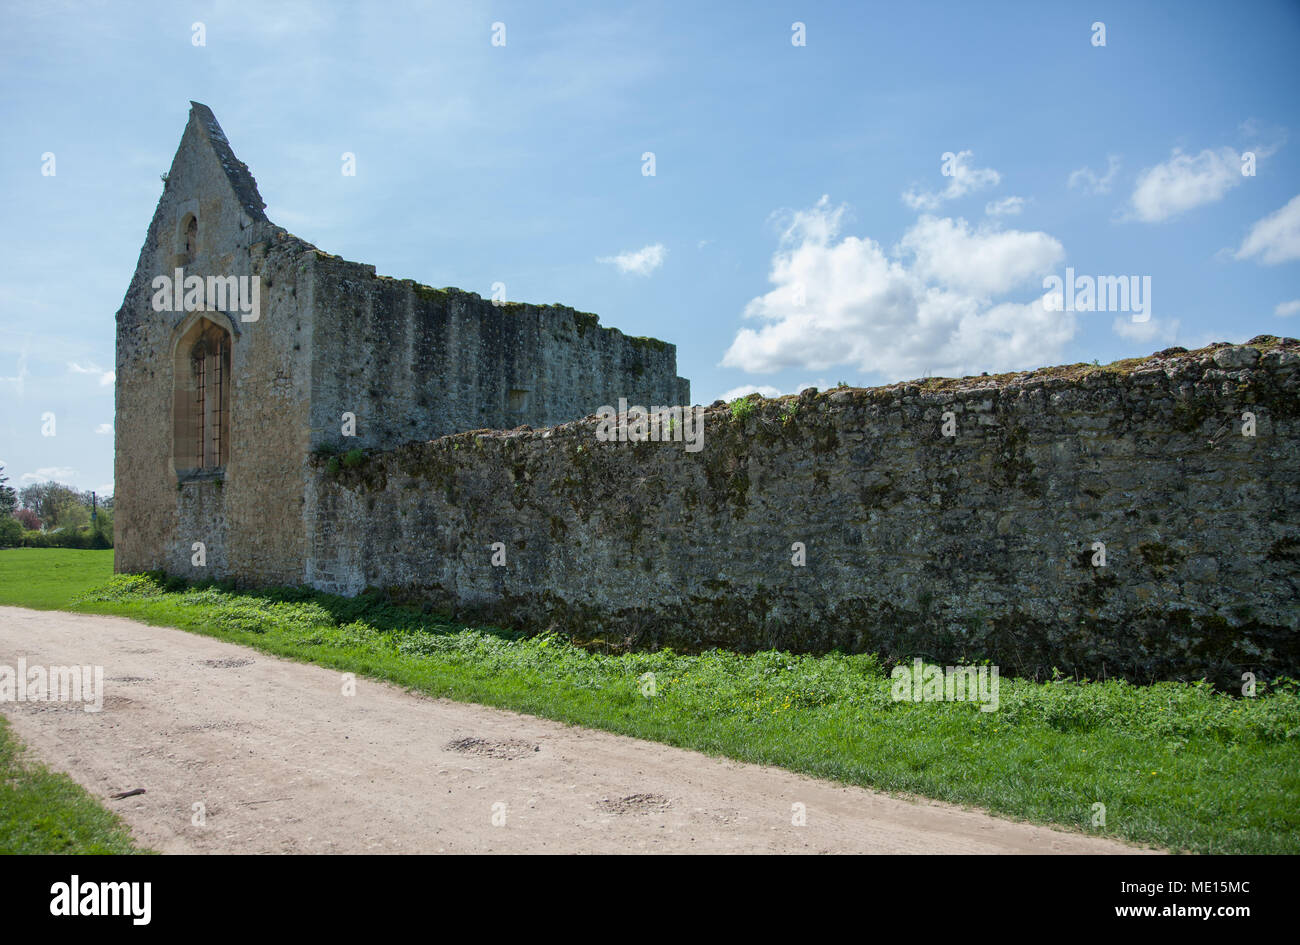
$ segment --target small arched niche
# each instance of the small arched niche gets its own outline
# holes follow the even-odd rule
[[[175,349],[174,362],[173,456],[176,473],[182,478],[214,476],[223,471],[229,456],[230,432],[229,426],[232,340],[229,330],[210,318],[199,316],[182,334]]]
[[[196,213],[188,212],[181,217],[175,236],[174,252],[171,257],[171,266],[176,267],[182,267],[189,264],[198,254],[198,219]]]

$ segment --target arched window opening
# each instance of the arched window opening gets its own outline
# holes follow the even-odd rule
[[[177,473],[184,474],[214,473],[224,467],[229,455],[229,426],[231,339],[229,332],[212,321],[201,319],[182,339],[176,354],[176,384],[174,438],[174,454]]]
[[[170,266],[181,267],[189,265],[196,255],[198,248],[198,223],[196,215],[192,213],[186,213],[182,217],[174,236],[173,251],[169,257]]]

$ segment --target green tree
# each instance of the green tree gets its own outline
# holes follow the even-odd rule
[[[61,494],[56,497],[53,504],[53,527],[75,529],[90,525],[91,519],[91,510],[88,502],[84,501],[81,495],[74,492],[69,494]]]
[[[107,508],[102,503],[98,510],[97,517],[93,523],[94,532],[98,535],[103,536],[100,547],[111,547],[113,538],[113,512],[110,504]]]
[[[23,529],[21,523],[11,515],[4,514],[0,516],[0,547],[14,547],[21,544],[23,536]]]
[[[17,506],[17,492],[11,487],[7,485],[8,478],[4,473],[4,466],[0,463],[0,514],[6,517],[12,514]]]
[[[53,481],[49,481],[24,487],[19,494],[23,507],[30,509],[38,515],[47,529],[60,527],[70,524],[83,524],[89,521],[89,494],[84,494],[73,488]],[[84,520],[72,510],[78,503],[88,508]],[[64,510],[74,518],[73,522],[60,521],[59,513]]]

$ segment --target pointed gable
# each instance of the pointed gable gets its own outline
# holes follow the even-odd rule
[[[254,179],[247,165],[236,157],[229,142],[211,109],[202,103],[191,101],[190,121],[202,131],[204,138],[208,141],[245,213],[253,220],[269,222],[264,213],[265,203],[261,197]]]

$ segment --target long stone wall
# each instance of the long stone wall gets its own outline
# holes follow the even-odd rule
[[[1209,677],[1229,685],[1243,672],[1300,675],[1300,341],[1262,337],[1245,346],[1169,352],[1104,367],[1077,365],[1024,374],[909,383],[868,390],[845,389],[707,410],[704,449],[692,454],[679,443],[600,443],[594,417],[546,430],[461,434],[371,455],[356,469],[315,460],[307,491],[310,585],[349,594],[374,586],[457,615],[618,646],[839,649],[945,661],[991,659],[1009,673],[1043,676],[1052,671],[1136,679]]]
[[[381,447],[468,430],[550,425],[580,417],[621,394],[659,405],[689,404],[689,382],[676,374],[676,346],[655,339],[630,337],[618,330],[599,325],[597,316],[559,305],[496,304],[473,293],[453,288],[438,289],[376,275],[374,267],[316,253],[311,255],[310,305],[315,314],[312,371],[312,446],[345,445],[340,437],[340,417],[345,411],[356,415],[356,434],[345,444],[350,447]]]

